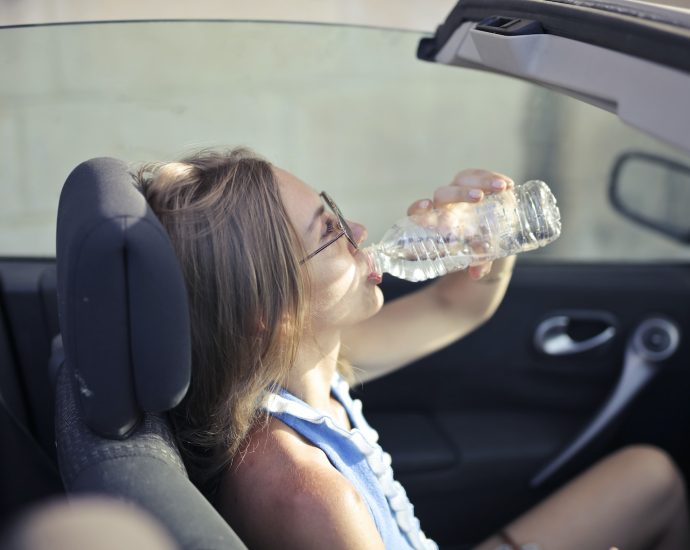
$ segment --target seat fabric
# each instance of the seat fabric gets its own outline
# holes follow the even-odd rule
[[[135,503],[160,520],[183,549],[239,549],[245,547],[236,534],[189,479],[165,414],[180,402],[188,387],[191,369],[191,343],[186,288],[170,239],[137,188],[125,162],[103,157],[83,163],[74,170],[63,187],[58,214],[57,265],[59,318],[64,344],[64,362],[57,374],[56,403],[56,437],[60,472],[68,493],[97,493]]]
[[[59,412],[56,425],[60,470],[68,493],[75,494],[95,492],[121,498],[139,505],[161,521],[183,549],[225,549],[246,548],[240,540],[205,498],[190,482],[167,421],[163,415],[147,414],[132,435],[123,440],[102,438],[86,426],[77,399],[78,386],[69,365],[64,365],[58,376],[56,396],[56,408]]]

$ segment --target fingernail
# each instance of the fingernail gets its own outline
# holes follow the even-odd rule
[[[429,207],[431,203],[430,200],[423,200],[419,202],[418,206],[425,209]]]
[[[468,196],[473,199],[480,199],[482,196],[482,191],[478,189],[472,189],[468,191]]]
[[[506,182],[502,180],[495,180],[491,182],[491,187],[496,190],[501,190],[505,188],[506,186]]]

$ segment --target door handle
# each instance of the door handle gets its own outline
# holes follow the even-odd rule
[[[594,349],[608,343],[616,334],[616,327],[612,316],[604,312],[590,311],[575,311],[570,313],[552,316],[542,321],[537,327],[534,337],[534,343],[536,348],[543,353],[553,356],[573,355]],[[583,340],[574,340],[569,332],[573,326],[579,323],[591,323],[593,322],[599,323],[603,326],[600,332]]]
[[[539,487],[552,477],[566,465],[613,422],[635,397],[656,375],[660,369],[660,364],[674,354],[680,342],[680,331],[674,322],[664,317],[653,317],[647,319],[638,325],[628,343],[625,353],[624,366],[617,384],[603,405],[569,445],[564,448],[555,458],[541,469],[532,479],[530,483],[532,487]]]

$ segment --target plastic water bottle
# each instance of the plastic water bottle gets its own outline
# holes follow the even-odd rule
[[[437,209],[413,215],[398,221],[387,231],[380,242],[361,250],[367,256],[373,272],[379,276],[386,272],[396,277],[416,282],[433,278],[477,264],[542,247],[558,238],[561,230],[560,215],[554,195],[543,181],[531,180],[509,191],[488,195],[479,203],[456,203]]]

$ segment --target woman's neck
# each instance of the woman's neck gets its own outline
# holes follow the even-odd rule
[[[289,392],[303,400],[316,409],[324,411],[330,410],[330,393],[332,380],[337,368],[340,345],[340,334],[335,334],[328,338],[303,338],[299,346],[295,363],[291,370],[287,381],[286,388]]]

